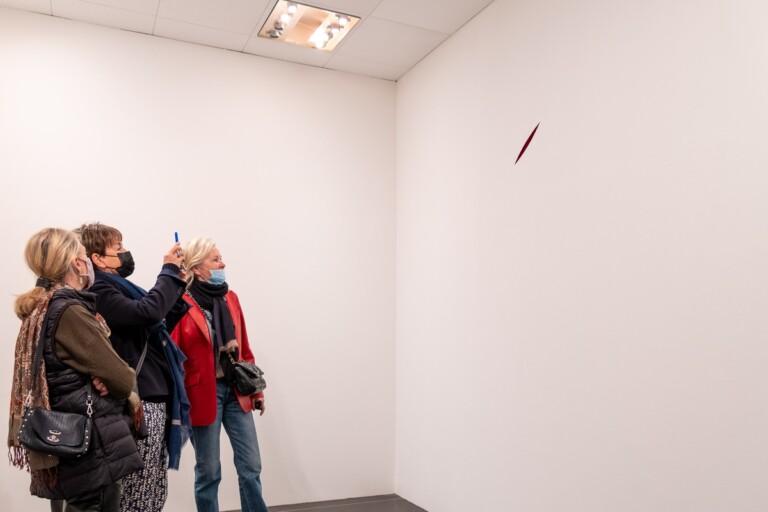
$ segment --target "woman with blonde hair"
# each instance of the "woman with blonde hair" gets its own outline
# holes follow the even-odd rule
[[[119,511],[121,478],[143,467],[130,427],[141,419],[137,412],[131,417],[130,410],[138,411],[138,399],[132,392],[135,382],[135,373],[111,348],[106,323],[95,313],[95,295],[86,291],[94,283],[94,271],[84,249],[73,232],[56,228],[46,228],[32,236],[26,244],[25,261],[37,277],[36,286],[16,299],[15,312],[22,322],[15,349],[8,444],[12,465],[31,471],[31,494],[53,500],[64,500],[64,511],[94,510]],[[76,458],[61,458],[31,451],[19,443],[18,434],[25,406],[87,414],[89,394],[92,423],[92,441],[86,454]],[[37,368],[32,367],[39,346],[42,353]],[[126,400],[132,396],[132,409]],[[97,392],[91,392],[94,380]]]
[[[184,298],[191,307],[170,335],[187,357],[185,364],[185,384],[191,407],[192,434],[191,439],[195,452],[195,497],[198,512],[218,512],[218,489],[221,478],[220,447],[220,432],[223,424],[233,449],[235,466],[238,476],[242,512],[265,512],[267,508],[262,496],[260,451],[252,411],[256,410],[265,411],[263,391],[246,397],[242,395],[233,387],[230,377],[232,361],[244,360],[253,363],[254,359],[248,339],[244,318],[237,295],[229,289],[225,276],[225,263],[213,240],[207,237],[197,237],[188,244],[184,251],[188,285]]]

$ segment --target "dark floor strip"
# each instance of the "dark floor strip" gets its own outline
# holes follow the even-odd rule
[[[270,507],[270,512],[389,512],[426,512],[425,510],[394,494],[385,495],[337,500]]]

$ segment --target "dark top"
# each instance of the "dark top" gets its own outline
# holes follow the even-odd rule
[[[136,369],[146,342],[148,348],[146,357],[137,377],[139,394],[142,400],[158,402],[166,401],[170,393],[171,377],[162,346],[163,339],[151,328],[162,322],[166,322],[168,332],[172,330],[188,308],[182,297],[186,283],[178,277],[179,268],[172,264],[165,264],[162,269],[153,288],[148,291],[146,296],[139,300],[132,299],[120,285],[104,277],[102,272],[97,270],[95,284],[88,290],[98,295],[96,309],[105,319],[111,331],[110,340],[115,350],[132,368]]]

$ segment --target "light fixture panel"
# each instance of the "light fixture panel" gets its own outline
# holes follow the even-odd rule
[[[278,0],[268,18],[258,33],[259,37],[265,38],[329,52],[333,50],[336,46],[352,29],[361,18],[341,13],[330,11],[286,0]]]

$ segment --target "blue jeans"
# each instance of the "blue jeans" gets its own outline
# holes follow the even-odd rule
[[[232,387],[222,379],[217,379],[217,417],[211,425],[203,427],[193,427],[191,439],[195,452],[196,463],[195,468],[195,498],[198,512],[218,512],[218,489],[221,479],[220,444],[220,431],[223,424],[234,453],[234,461],[238,479],[242,512],[269,512],[262,496],[262,487],[260,478],[261,460],[256,431],[252,413],[245,413],[241,408]]]

